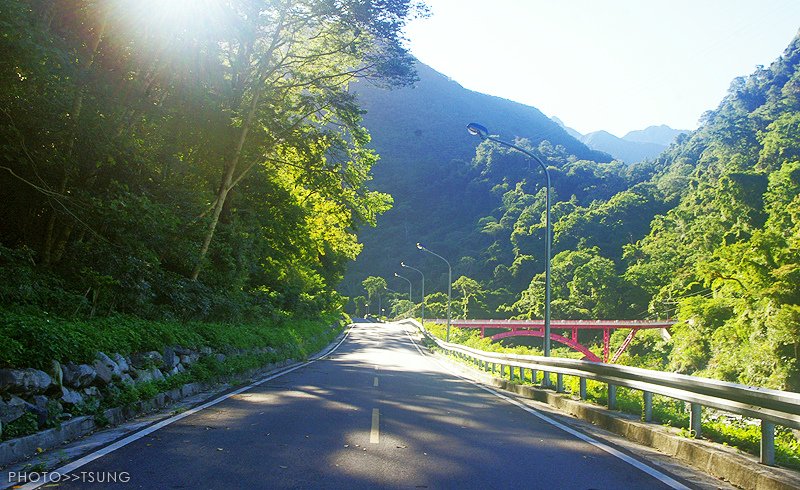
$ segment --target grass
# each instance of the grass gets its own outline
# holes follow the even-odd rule
[[[720,416],[715,418],[704,417],[702,424],[702,437],[721,444],[733,447],[757,456],[760,450],[761,429],[757,421],[733,417]],[[653,422],[685,430],[682,432],[689,437],[689,411],[685,402],[654,394],[653,401]],[[530,355],[542,355],[541,350],[525,347],[508,348],[487,338],[480,338],[475,330],[451,328],[450,341],[485,351]],[[791,430],[785,427],[776,427],[775,443],[776,463],[782,466],[800,470],[800,443]],[[640,391],[621,387],[617,387],[617,408],[622,412],[641,415],[643,411],[643,397]],[[587,379],[587,400],[600,405],[608,405],[607,384]],[[579,393],[579,377],[564,376],[564,387],[570,393]],[[444,339],[446,326],[426,322],[425,328],[437,338]],[[556,357],[576,357],[574,352],[562,352],[562,349],[552,349]],[[536,383],[541,377],[541,372],[535,381],[530,379],[530,370],[526,370],[526,379],[522,383]],[[508,369],[503,369],[502,377],[508,377]],[[514,371],[519,383],[518,371]]]
[[[328,314],[312,319],[301,319],[282,316],[256,323],[232,323],[151,321],[129,316],[119,315],[91,320],[67,319],[31,308],[0,309],[0,368],[19,367],[30,367],[47,370],[52,361],[85,363],[93,361],[98,351],[125,355],[154,350],[161,351],[168,345],[196,349],[207,346],[219,352],[264,347],[299,349],[291,355],[300,358],[305,355],[305,341],[320,333],[320,327],[330,325],[338,320],[339,314]]]

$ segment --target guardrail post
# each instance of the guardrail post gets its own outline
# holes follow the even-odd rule
[[[564,391],[563,374],[561,373],[557,373],[556,390],[559,393],[563,393]]]
[[[496,371],[496,364],[497,363],[493,362],[491,364],[491,372],[493,375]]]
[[[553,385],[551,385],[550,374],[548,371],[543,371],[542,387],[545,388],[549,388]]]
[[[525,368],[524,367],[520,367],[519,370],[519,377],[521,382],[524,383],[526,380],[525,372]]]
[[[538,371],[534,369],[532,369],[531,372],[531,378],[532,384],[536,384],[536,383],[538,376]]]
[[[775,464],[775,447],[774,443],[775,429],[775,424],[762,419],[761,424],[761,434],[760,457],[760,462],[765,465],[774,466]]]
[[[647,391],[643,391],[643,418],[645,422],[652,422],[652,406],[653,394]]]
[[[608,384],[608,395],[607,399],[608,403],[608,408],[611,410],[617,410],[617,402],[616,395],[617,387],[616,385]]]
[[[700,438],[702,433],[701,414],[702,416],[702,406],[697,403],[690,403],[690,428],[692,437],[696,438]]]
[[[580,399],[582,400],[586,400],[587,398],[587,382],[586,378],[581,377],[580,379],[579,377],[579,385]]]

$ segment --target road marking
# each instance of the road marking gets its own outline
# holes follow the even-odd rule
[[[378,444],[380,439],[379,426],[379,420],[380,416],[379,413],[379,409],[375,408],[372,412],[372,419],[370,435],[370,443],[374,444]]]
[[[219,403],[269,381],[309,365],[317,361],[325,359],[342,345],[349,335],[351,330],[350,327],[339,342],[321,355],[308,361],[276,373],[210,401],[172,417],[163,420],[101,449],[45,474],[40,481],[29,483],[19,488],[26,490],[32,490],[53,482],[50,479],[57,480],[62,476],[152,433],[164,427]]]
[[[379,381],[377,375],[375,378],[374,376],[373,386],[376,387],[379,385]]]
[[[573,436],[590,444],[625,462],[676,490],[690,490],[690,488],[674,479],[668,475],[608,445],[538,412],[517,400],[496,391],[477,382],[463,376],[453,370],[447,365],[434,358],[432,359],[452,375],[463,380],[516,406],[545,422],[550,424]],[[404,328],[406,334],[420,355],[429,358],[431,357],[423,353],[409,332]]]

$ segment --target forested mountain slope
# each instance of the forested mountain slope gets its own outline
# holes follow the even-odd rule
[[[353,88],[364,111],[364,123],[372,135],[371,146],[380,154],[380,161],[374,168],[374,179],[370,188],[393,194],[394,208],[380,218],[378,229],[364,229],[359,236],[365,246],[356,263],[351,266],[341,289],[350,296],[359,294],[361,280],[370,275],[391,275],[401,260],[416,252],[414,244],[419,241],[448,252],[464,247],[479,247],[481,242],[456,243],[470,233],[476,219],[489,213],[496,205],[483,185],[478,186],[469,172],[478,141],[466,132],[466,123],[480,121],[496,133],[510,138],[522,137],[537,143],[547,141],[552,152],[605,162],[611,161],[611,156],[588,148],[536,109],[504,99],[467,90],[419,61],[416,65],[419,80],[414,87],[388,90],[362,82]]]

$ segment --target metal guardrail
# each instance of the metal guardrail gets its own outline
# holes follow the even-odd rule
[[[700,437],[702,407],[709,407],[722,411],[761,420],[761,463],[775,466],[774,436],[776,424],[800,430],[800,393],[754,387],[711,379],[632,367],[561,358],[508,354],[482,351],[457,344],[445,342],[433,336],[415,320],[402,320],[401,323],[411,324],[442,350],[478,364],[483,370],[495,372],[498,365],[501,377],[507,369],[510,379],[514,379],[514,368],[519,369],[519,379],[525,378],[524,369],[532,370],[531,379],[537,379],[536,371],[545,372],[543,386],[551,387],[549,372],[557,374],[556,391],[563,392],[563,375],[575,376],[580,379],[580,398],[586,400],[586,380],[590,379],[608,384],[608,404],[610,409],[616,409],[616,387],[621,386],[643,391],[643,418],[647,423],[652,421],[652,395],[656,394],[691,403],[690,430],[694,437]]]

